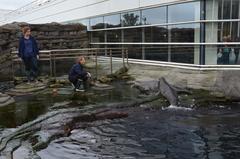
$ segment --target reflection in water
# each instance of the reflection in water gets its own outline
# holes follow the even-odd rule
[[[72,130],[70,136],[60,137],[52,140],[45,149],[38,151],[37,154],[43,159],[96,159],[100,159],[125,158],[130,159],[134,158],[159,159],[163,158],[174,159],[200,159],[204,158],[215,159],[234,159],[240,157],[240,122],[240,111],[238,103],[227,107],[217,107],[193,109],[189,110],[183,109],[162,109],[163,101],[159,100],[160,101],[134,108],[124,108],[123,111],[128,112],[130,117],[123,119],[96,121],[92,123],[84,122],[76,123],[76,128]],[[8,130],[8,128],[14,128],[27,122],[35,119],[40,115],[50,111],[76,107],[86,107],[92,104],[124,101],[128,101],[138,96],[138,92],[128,86],[119,83],[114,85],[116,89],[108,91],[95,91],[91,90],[83,94],[73,94],[71,88],[58,89],[58,94],[52,95],[52,90],[47,90],[37,95],[16,99],[17,103],[9,107],[0,109],[0,137],[1,135],[1,127],[6,127],[2,130]]]

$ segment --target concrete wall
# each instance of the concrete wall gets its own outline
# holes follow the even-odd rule
[[[151,66],[136,64],[130,64],[130,68],[129,72],[138,82],[147,83],[157,82],[158,78],[164,77],[171,84],[180,88],[195,89],[206,90],[219,97],[227,97],[233,99],[240,100],[240,85],[238,81],[240,81],[240,70],[221,70],[217,71],[205,70],[204,71],[196,70],[184,69],[168,67],[156,66]]]
[[[190,1],[188,0],[56,0],[47,4],[36,7],[29,7],[24,10],[24,9],[19,10],[14,13],[7,15],[7,20],[3,23],[10,23],[15,21],[19,22],[38,23],[62,22],[72,20],[85,18],[93,16],[126,10],[133,9],[138,9],[144,7],[155,5],[167,4],[179,2]]]

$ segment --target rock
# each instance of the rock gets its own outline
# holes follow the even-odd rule
[[[99,78],[98,81],[100,81],[102,83],[109,83],[113,81],[113,78],[110,78],[106,76],[103,76]]]
[[[48,87],[53,88],[59,88],[65,86],[62,84],[52,84]]]
[[[11,96],[4,94],[0,93],[0,107],[6,106],[11,104],[15,102],[15,101]]]
[[[110,90],[114,88],[113,86],[107,84],[103,84],[98,82],[95,82],[92,88],[92,89],[97,90]]]
[[[135,78],[127,74],[128,75],[124,75],[120,78],[123,80],[127,80],[131,81],[135,80]]]
[[[132,87],[136,88],[143,94],[148,94],[155,93],[159,91],[159,80],[152,79],[146,78],[144,79],[138,80],[133,82],[133,83]]]
[[[112,74],[104,75],[106,76],[102,76],[97,80],[100,81],[102,83],[109,83],[115,80],[131,80],[135,79],[132,77],[128,74],[127,73],[128,69],[127,67],[123,67],[121,68]]]
[[[16,86],[16,87],[11,89],[6,92],[7,94],[15,96],[19,96],[24,95],[31,94],[38,91],[45,89],[47,86],[47,84],[39,82],[37,83],[29,83],[31,84],[25,83],[21,84]]]
[[[113,72],[113,76],[119,77],[120,76],[128,72],[128,68],[127,67],[123,67],[121,68],[114,73]]]

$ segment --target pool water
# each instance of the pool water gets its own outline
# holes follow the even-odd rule
[[[43,159],[106,159],[122,158],[131,159],[139,158],[148,159],[159,159],[163,158],[174,159],[237,159],[240,155],[240,107],[239,103],[233,103],[226,105],[218,105],[187,109],[183,107],[168,107],[165,100],[161,98],[159,100],[131,108],[123,108],[119,110],[128,113],[128,117],[120,119],[95,121],[90,123],[85,128],[80,127],[72,130],[69,136],[59,137],[52,140],[47,147],[38,151],[37,154]],[[22,97],[16,97],[16,103],[7,107],[0,108],[0,136],[3,131],[9,129],[13,129],[25,123],[32,121],[49,112],[64,109],[79,107],[85,108],[90,105],[95,105],[105,103],[114,103],[144,98],[138,91],[127,84],[123,82],[115,82],[113,90],[96,91],[91,89],[85,93],[73,93],[72,88],[68,86],[58,89],[56,93],[49,89],[45,90],[36,94]],[[24,154],[23,150],[20,149],[15,151],[14,158],[23,158]],[[84,124],[80,122],[75,125],[81,125]]]

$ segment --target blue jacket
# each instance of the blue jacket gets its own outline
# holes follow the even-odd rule
[[[24,37],[23,36],[19,39],[19,43],[18,56],[22,58],[23,60],[24,56],[25,48]],[[33,51],[32,56],[35,57],[39,54],[39,51],[36,40],[31,35],[30,38],[31,42],[32,40],[33,47]]]
[[[69,79],[71,82],[75,82],[76,80],[80,78],[80,79],[84,79],[87,75],[87,72],[84,70],[82,65],[80,64],[74,64],[71,69],[69,73]]]

